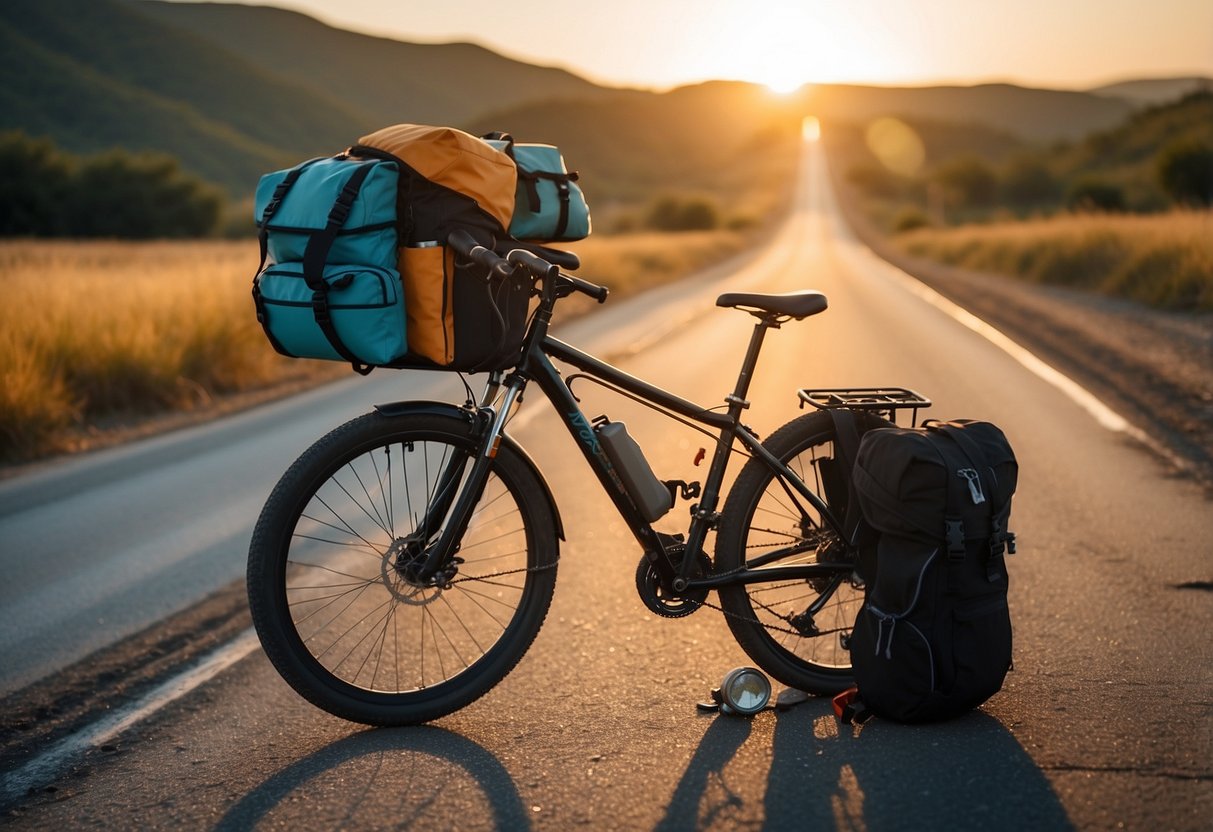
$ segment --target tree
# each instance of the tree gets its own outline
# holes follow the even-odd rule
[[[949,202],[956,207],[982,207],[990,205],[994,201],[997,185],[997,179],[989,164],[976,156],[964,156],[949,161],[941,165],[936,171],[933,178],[944,190]]]
[[[73,232],[79,236],[148,239],[155,238],[208,236],[216,230],[223,204],[223,198],[215,188],[183,172],[175,158],[157,154],[132,155],[119,149],[87,159],[81,166],[77,179],[70,214]]]
[[[63,214],[64,201],[68,192],[73,171],[71,160],[57,150],[49,140],[32,138],[18,131],[0,133],[0,236],[56,235],[67,232]]]
[[[0,236],[57,236],[147,238],[209,236],[216,231],[224,203],[224,196],[213,186],[183,171],[175,158],[166,155],[148,154],[133,155],[120,149],[81,159],[58,150],[49,140],[32,138],[20,132],[0,133]]]
[[[1067,191],[1066,204],[1071,210],[1088,211],[1121,212],[1127,208],[1123,189],[1117,185],[1095,176],[1084,176],[1074,181]]]
[[[1054,203],[1059,195],[1060,186],[1046,164],[1034,155],[1021,154],[1012,158],[1003,169],[1000,179],[1000,189],[1004,200],[1013,205],[1024,207]]]
[[[1213,205],[1213,145],[1194,139],[1175,141],[1163,149],[1157,157],[1156,167],[1159,183],[1171,199],[1180,204]]]

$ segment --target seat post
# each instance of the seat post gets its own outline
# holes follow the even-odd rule
[[[746,398],[758,358],[767,330],[773,326],[777,328],[779,324],[774,316],[763,316],[755,326],[750,341],[733,393],[724,399],[729,405],[729,415],[735,419],[739,418],[741,411],[750,405]]]

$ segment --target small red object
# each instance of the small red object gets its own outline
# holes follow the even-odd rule
[[[704,458],[706,454],[705,448],[700,447],[693,461],[694,466],[698,467]]]
[[[836,716],[841,720],[846,709],[855,699],[858,695],[858,688],[853,686],[836,695],[832,700],[833,709]]]
[[[872,715],[860,696],[857,687],[852,687],[835,696],[832,701],[834,713],[839,720],[848,724],[864,724]]]

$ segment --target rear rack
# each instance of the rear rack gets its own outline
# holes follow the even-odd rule
[[[806,403],[820,410],[843,408],[875,412],[895,422],[897,409],[911,409],[912,426],[917,423],[918,409],[932,406],[932,402],[914,391],[898,387],[876,388],[839,388],[801,389],[797,391],[802,410]]]

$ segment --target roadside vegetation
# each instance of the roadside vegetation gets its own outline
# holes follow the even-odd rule
[[[831,158],[846,200],[906,252],[951,265],[1097,291],[1165,308],[1195,310],[1213,310],[1213,90],[1195,91],[1171,103],[1145,108],[1114,129],[1096,133],[1079,142],[1040,146],[980,125],[885,118],[866,124],[841,124],[826,132]]]
[[[120,428],[168,413],[207,414],[218,411],[234,394],[267,394],[341,377],[351,372],[343,363],[287,359],[272,351],[253,315],[250,288],[257,255],[255,241],[212,240],[140,242],[0,241],[0,288],[6,299],[0,310],[0,463],[12,464],[104,443]],[[592,238],[572,246],[582,258],[585,277],[611,286],[613,295],[624,295],[678,278],[739,251],[752,240],[739,232],[719,229],[678,234],[638,233]]]
[[[199,419],[241,401],[266,397],[349,373],[340,363],[288,359],[273,352],[254,317],[249,290],[257,259],[249,199],[238,200],[183,172],[171,157],[112,151],[90,156],[71,156],[48,141],[12,132],[0,135],[0,237],[19,238],[0,242],[0,288],[7,298],[0,315],[0,464],[12,464],[104,443],[138,425],[176,413]],[[742,250],[787,207],[799,148],[794,130],[767,126],[753,139],[755,152],[738,165],[703,164],[701,178],[678,180],[671,171],[649,180],[649,188],[595,197],[597,178],[583,180],[594,215],[595,235],[569,247],[581,256],[586,277],[608,285],[616,296],[673,280]],[[587,308],[569,302],[565,315]]]
[[[898,236],[900,247],[908,253],[958,267],[1017,276],[1035,282],[1092,290],[1163,308],[1213,311],[1213,212],[1177,209],[1166,213],[1143,215],[1064,214],[1053,218],[964,226],[944,229],[922,228]]]

